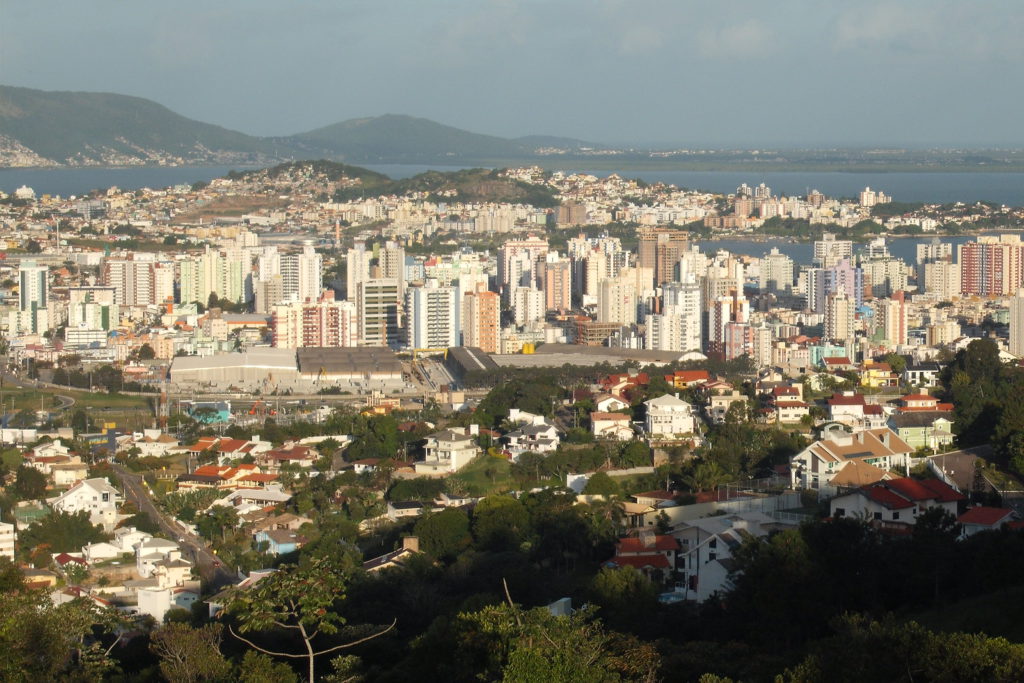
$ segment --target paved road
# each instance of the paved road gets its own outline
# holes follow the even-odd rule
[[[162,513],[147,492],[141,475],[129,472],[119,465],[113,465],[114,470],[120,478],[125,488],[126,497],[134,503],[140,511],[146,512],[172,540],[185,539],[179,543],[187,553],[191,554],[191,559],[197,567],[206,587],[209,592],[215,592],[225,585],[233,584],[235,580],[231,573],[221,566],[215,556],[211,553],[202,539],[181,528]]]

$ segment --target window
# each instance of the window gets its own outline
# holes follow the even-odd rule
[[[109,502],[109,493],[105,491],[102,495],[102,501],[105,502]]]
[[[717,538],[713,538],[709,543],[709,547],[712,548],[717,548]]]
[[[882,513],[880,512],[875,512],[874,515],[874,519],[877,520],[882,520]]]
[[[842,517],[845,516],[845,509],[843,508],[836,508],[834,516],[838,517]]]
[[[711,552],[708,556],[708,562],[716,560],[717,555],[715,552]]]
[[[893,512],[892,516],[893,520],[898,520],[900,516],[900,514],[897,510],[897,512]]]

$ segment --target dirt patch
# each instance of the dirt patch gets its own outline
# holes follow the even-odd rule
[[[234,217],[256,212],[260,210],[273,210],[283,208],[289,204],[289,200],[276,197],[250,196],[232,196],[218,198],[192,211],[175,216],[172,220],[172,224],[186,224],[197,223],[201,219],[229,216]]]

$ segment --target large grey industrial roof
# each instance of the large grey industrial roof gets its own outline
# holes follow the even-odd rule
[[[230,353],[207,356],[178,356],[173,359],[172,370],[197,370],[232,367],[252,367],[274,369],[296,369],[296,362],[295,349],[260,348],[241,353]]]
[[[327,373],[350,372],[366,372],[370,371],[400,373],[403,366],[393,351],[384,347],[324,347],[322,348],[301,348],[297,350],[298,363],[301,372],[305,374],[318,372],[322,369]]]

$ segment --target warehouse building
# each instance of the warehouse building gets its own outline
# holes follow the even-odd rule
[[[298,370],[299,376],[309,390],[313,391],[336,386],[344,390],[380,391],[395,391],[406,388],[402,364],[394,352],[385,347],[342,347],[338,348],[297,348]]]

